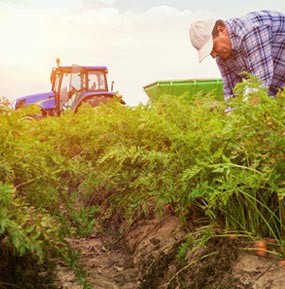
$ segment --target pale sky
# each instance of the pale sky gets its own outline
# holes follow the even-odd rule
[[[241,0],[237,1],[223,0],[219,1],[201,0],[80,0],[0,0],[0,30],[1,40],[0,51],[1,55],[0,76],[1,82],[0,95],[12,100],[18,97],[35,93],[50,91],[50,84],[49,79],[51,68],[56,65],[55,59],[60,56],[62,65],[107,65],[109,72],[108,76],[109,82],[115,81],[115,90],[120,91],[127,104],[134,105],[145,103],[149,100],[143,90],[143,86],[159,80],[207,78],[220,78],[219,72],[213,59],[209,58],[199,64],[197,53],[190,43],[188,33],[189,27],[192,22],[202,18],[226,19],[244,14],[256,10],[268,9],[285,12],[285,0],[259,0],[249,1]]]

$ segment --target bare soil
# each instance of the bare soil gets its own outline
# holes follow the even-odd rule
[[[248,250],[248,244],[238,238],[212,238],[198,250],[191,252],[191,248],[186,251],[184,262],[178,262],[177,256],[189,231],[177,218],[170,214],[166,214],[162,219],[155,218],[151,219],[141,220],[132,225],[122,236],[111,228],[102,232],[99,228],[88,238],[69,240],[73,247],[81,251],[81,263],[87,273],[93,287],[97,289],[183,289],[189,288],[194,289],[285,289],[285,267],[277,264],[283,258],[268,254],[264,257],[257,256],[255,252]],[[58,269],[58,278],[63,289],[81,289],[72,273],[62,265]]]

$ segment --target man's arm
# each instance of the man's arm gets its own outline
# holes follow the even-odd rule
[[[234,96],[233,91],[234,86],[239,82],[242,80],[241,76],[237,74],[236,69],[235,62],[231,59],[224,61],[218,58],[216,58],[216,62],[220,71],[223,80],[224,90],[224,99],[226,100],[233,97]]]
[[[269,88],[272,82],[273,76],[273,62],[271,44],[271,34],[270,29],[266,26],[258,26],[253,28],[250,32],[245,35],[242,42],[242,50],[244,54],[245,62],[247,67],[247,71],[252,74],[259,78],[263,83],[265,87]]]

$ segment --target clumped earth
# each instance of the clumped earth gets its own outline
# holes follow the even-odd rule
[[[161,219],[155,218],[138,221],[122,234],[110,229],[103,232],[99,228],[88,238],[69,240],[72,246],[81,251],[80,261],[88,276],[93,288],[104,289],[215,289],[285,289],[285,266],[281,266],[279,262],[283,258],[268,254],[264,257],[257,256],[253,250],[248,250],[250,243],[240,238],[218,237],[211,238],[202,246],[195,250],[189,246],[185,251],[185,255],[182,262],[178,257],[185,242],[185,236],[189,235],[190,230],[184,227],[176,217],[170,214],[165,214]],[[68,288],[81,289],[72,273],[61,264],[58,268],[58,279],[63,289]]]

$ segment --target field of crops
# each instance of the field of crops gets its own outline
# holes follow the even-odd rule
[[[195,226],[216,226],[226,232],[234,232],[252,239],[269,238],[277,240],[276,254],[285,255],[284,235],[285,231],[285,99],[282,93],[275,99],[270,97],[261,89],[245,101],[243,96],[245,84],[241,84],[235,92],[240,95],[229,103],[214,101],[211,95],[205,96],[198,95],[190,99],[187,95],[179,97],[163,96],[157,102],[135,107],[123,106],[115,102],[93,109],[86,105],[77,113],[65,112],[60,118],[50,117],[39,120],[23,120],[23,116],[36,113],[35,108],[13,111],[3,102],[0,108],[0,252],[1,288],[13,288],[11,284],[28,288],[52,288],[53,266],[60,258],[75,271],[79,281],[84,283],[84,274],[76,261],[76,253],[71,250],[64,238],[72,236],[88,236],[96,224],[102,224],[116,215],[126,222],[132,222],[153,213],[159,216],[166,207],[184,223],[195,222]],[[230,105],[232,113],[224,113]]]

